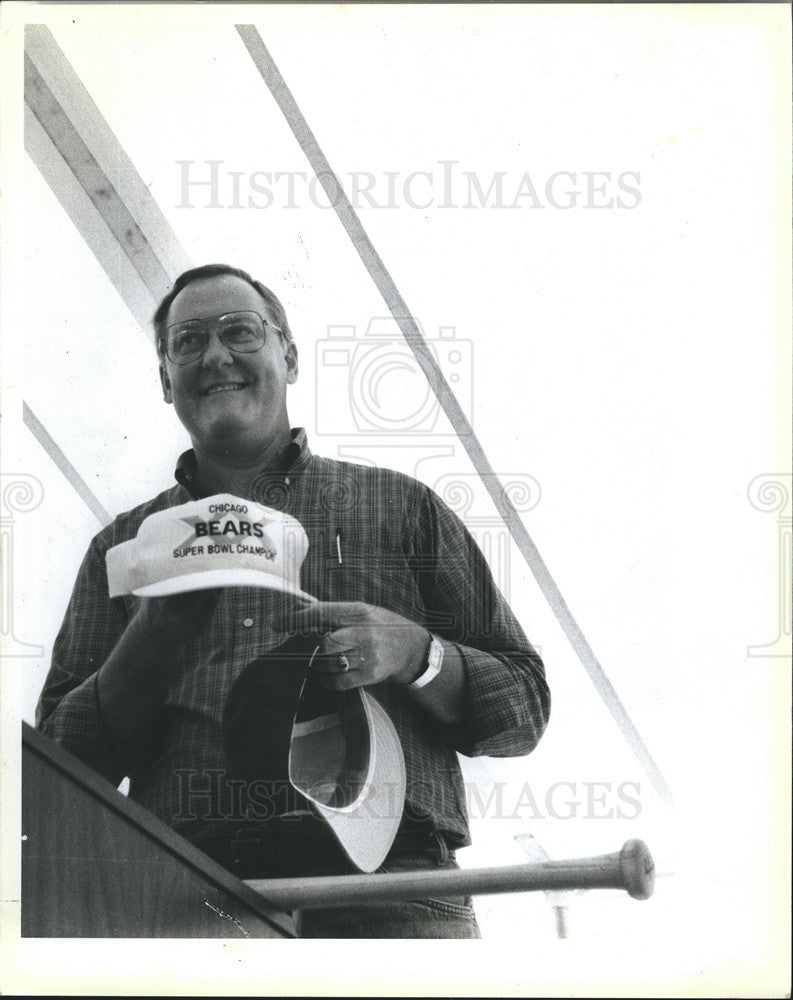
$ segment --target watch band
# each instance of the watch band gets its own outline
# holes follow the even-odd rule
[[[429,650],[427,667],[420,676],[406,686],[409,689],[417,690],[423,688],[433,680],[440,673],[444,655],[444,648],[441,642],[433,635]]]

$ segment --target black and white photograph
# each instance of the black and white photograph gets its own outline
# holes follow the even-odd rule
[[[1,722],[0,991],[5,995],[789,997],[790,993],[790,750],[793,521],[791,458],[791,7],[781,3],[21,3],[0,9],[2,72],[0,351]]]

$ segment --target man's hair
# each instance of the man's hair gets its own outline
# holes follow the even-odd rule
[[[242,279],[255,289],[274,314],[280,331],[286,341],[291,341],[293,338],[283,306],[275,294],[245,271],[225,264],[209,264],[187,270],[179,275],[170,291],[166,294],[155,311],[152,320],[155,332],[155,344],[158,354],[162,357],[165,352],[165,334],[170,306],[178,294],[191,283],[207,278],[229,275]]]

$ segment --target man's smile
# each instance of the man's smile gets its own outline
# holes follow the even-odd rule
[[[224,392],[230,392],[239,391],[246,388],[249,383],[241,381],[229,381],[231,382],[215,383],[205,387],[200,390],[201,395],[206,396]]]

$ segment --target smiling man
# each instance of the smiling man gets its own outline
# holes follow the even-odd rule
[[[470,843],[463,784],[456,754],[521,755],[533,750],[547,723],[550,702],[542,664],[497,588],[482,555],[461,523],[428,487],[399,473],[330,460],[310,453],[305,430],[290,428],[286,390],[298,377],[298,353],[283,308],[274,294],[242,270],[210,264],[182,274],[153,316],[164,401],[173,405],[193,444],[177,461],[175,486],[117,519],[95,537],[80,569],[38,707],[37,725],[115,783],[130,777],[130,795],[242,877],[344,871],[330,839],[321,839],[307,821],[284,827],[235,807],[235,788],[223,751],[223,708],[236,679],[254,658],[279,647],[289,629],[315,632],[323,654],[313,663],[319,684],[334,691],[364,688],[381,704],[400,736],[408,784],[399,832],[382,870],[455,867],[454,849]],[[109,597],[105,553],[134,537],[146,516],[220,492],[282,511],[301,522],[309,541],[299,585],[319,602],[298,612],[286,594],[250,587],[233,587],[162,597]],[[305,937],[479,937],[469,898],[377,905],[357,910],[307,911],[298,921]]]

